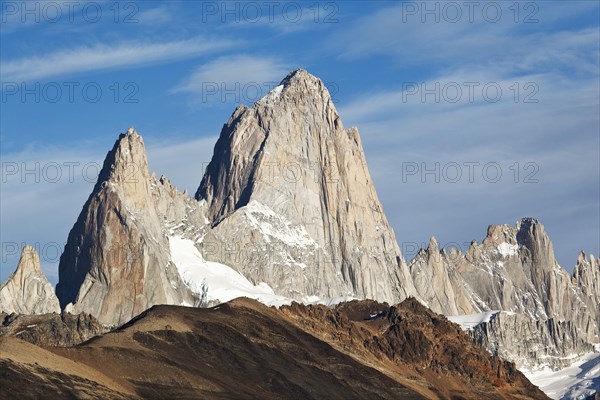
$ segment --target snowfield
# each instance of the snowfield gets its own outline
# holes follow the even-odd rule
[[[255,286],[242,275],[230,267],[224,264],[204,260],[201,254],[192,241],[176,236],[169,236],[169,243],[171,258],[184,282],[194,293],[204,294],[204,301],[226,302],[238,297],[246,297],[255,299],[269,306],[280,306],[284,304],[290,304],[291,300],[282,296],[276,296],[272,290],[265,282]]]
[[[600,353],[588,353],[575,363],[568,367],[557,371],[553,371],[547,367],[541,370],[533,371],[522,370],[528,379],[553,399],[560,400],[583,400],[588,396],[600,390]]]
[[[263,282],[257,285],[252,284],[249,280],[229,266],[216,262],[206,261],[191,240],[176,236],[169,236],[169,243],[171,260],[175,265],[184,283],[195,293],[201,296],[204,303],[223,303],[239,297],[246,297],[254,299],[268,306],[278,307],[291,304],[293,300],[283,296],[276,295],[271,287]],[[331,307],[343,302],[355,300],[355,297],[349,296],[322,299],[317,296],[306,296],[301,303],[308,304],[321,304]],[[192,306],[189,304],[180,304],[186,306]]]
[[[284,85],[278,85],[258,100],[258,103],[263,103],[261,104],[267,103],[271,103],[278,98],[281,94],[284,87]]]

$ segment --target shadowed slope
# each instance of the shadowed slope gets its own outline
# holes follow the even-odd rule
[[[251,300],[241,299],[210,309],[200,309],[172,306],[155,306],[114,332],[93,339],[77,347],[49,349],[61,360],[86,366],[86,370],[106,376],[115,386],[100,389],[134,393],[141,398],[266,399],[423,399],[424,397],[371,367],[366,366],[292,324],[278,311]],[[36,365],[15,363],[12,356],[2,353],[2,362],[12,371],[17,371],[23,378],[9,385],[38,385],[45,387],[31,378],[37,374]],[[65,375],[64,388],[65,393],[84,386],[82,374],[79,381],[63,370],[58,361],[56,371],[48,372],[49,376]]]

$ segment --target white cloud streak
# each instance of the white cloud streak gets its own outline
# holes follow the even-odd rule
[[[278,59],[270,57],[262,57],[247,55],[233,55],[221,57],[200,66],[195,69],[189,77],[185,79],[182,83],[173,89],[174,93],[184,92],[196,94],[200,94],[205,90],[206,84],[212,84],[223,85],[227,88],[234,88],[236,84],[243,86],[251,83],[260,85],[277,83],[284,76],[289,72],[285,63]]]
[[[229,48],[235,44],[232,40],[196,37],[191,39],[173,41],[160,43],[138,42],[124,42],[113,45],[99,44],[63,50],[43,55],[30,56],[14,60],[10,60],[0,63],[0,70],[2,81],[26,81],[70,74],[143,65],[166,62],[197,56]]]
[[[454,24],[442,18],[435,23],[435,15],[423,15],[422,11],[428,6],[424,3],[410,2],[421,9],[416,15],[408,14],[406,4],[381,9],[356,21],[351,28],[338,31],[327,40],[329,49],[336,51],[342,59],[356,60],[376,56],[387,56],[399,66],[429,65],[435,68],[456,68],[461,65],[479,65],[488,68],[502,66],[516,71],[535,68],[562,67],[577,71],[583,70],[592,71],[598,58],[598,27],[576,30],[547,29],[555,22],[564,22],[565,17],[588,12],[597,12],[597,3],[577,1],[578,7],[559,2],[548,2],[536,3],[539,7],[535,14],[538,23],[526,24],[522,22],[515,23],[512,9],[513,3],[499,3],[503,10],[501,19],[494,23],[486,21],[479,9],[470,23],[467,11]],[[440,1],[432,5],[440,6]]]

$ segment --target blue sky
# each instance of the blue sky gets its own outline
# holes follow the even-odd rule
[[[167,176],[180,188],[195,192],[221,127],[239,103],[252,104],[292,70],[302,67],[322,79],[329,87],[345,126],[359,127],[369,166],[384,208],[407,260],[435,234],[441,246],[467,247],[470,240],[482,240],[489,224],[513,224],[523,216],[538,217],[551,237],[560,264],[571,271],[580,249],[598,256],[600,244],[600,96],[600,11],[597,1],[479,2],[379,2],[375,1],[241,2],[148,1],[126,2],[1,1],[0,134],[2,172],[0,240],[2,244],[1,281],[15,269],[21,244],[33,243],[41,253],[44,272],[56,284],[58,258],[68,234],[94,184],[98,167],[120,132],[133,125],[145,138],[151,169]]]

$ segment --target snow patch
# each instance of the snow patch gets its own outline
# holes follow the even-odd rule
[[[498,250],[501,255],[505,257],[510,257],[508,256],[516,255],[518,252],[518,245],[508,244],[510,243],[503,242],[498,246]]]
[[[469,331],[473,329],[480,324],[484,323],[488,323],[494,315],[498,314],[501,311],[489,311],[475,314],[471,314],[455,316],[446,316],[448,320],[459,325],[463,331]]]
[[[318,247],[318,245],[310,236],[303,225],[292,225],[292,223],[280,215],[276,213],[269,207],[257,201],[253,200],[239,210],[243,210],[247,220],[261,232],[266,242],[270,242],[271,237],[292,247]]]
[[[282,92],[284,85],[278,85],[264,96],[260,99],[257,101],[263,103],[271,101],[279,97]]]
[[[311,295],[309,296],[305,296],[303,299],[303,303],[306,304],[312,304],[316,303],[321,300],[320,299],[318,296]]]

